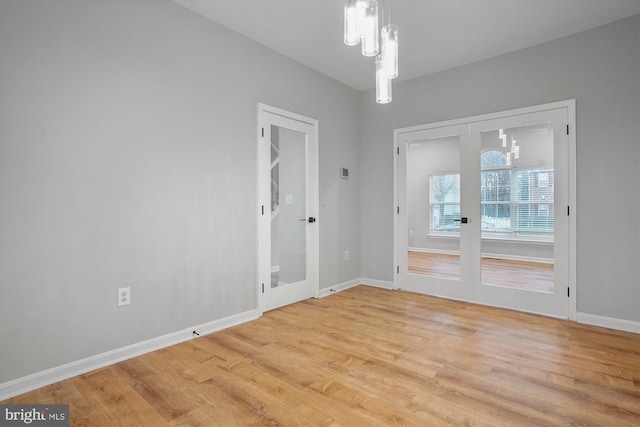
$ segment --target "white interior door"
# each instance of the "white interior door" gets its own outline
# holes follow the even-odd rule
[[[472,178],[461,165],[467,161],[469,140],[469,125],[444,126],[402,133],[398,138],[396,152],[398,158],[399,176],[398,186],[399,238],[398,276],[402,289],[455,299],[469,300],[469,247],[471,236],[467,227],[461,227],[461,213],[465,208],[465,192],[472,188],[465,182]]]
[[[272,107],[259,104],[259,135],[258,139],[259,161],[259,235],[258,250],[260,283],[259,290],[262,312],[318,295],[318,225],[317,221],[318,191],[317,121]]]
[[[575,123],[575,108],[573,100],[535,107],[395,130],[395,160],[397,219],[395,225],[396,243],[396,288],[564,318],[575,316],[575,288],[570,284],[575,278],[575,237],[575,217],[569,217],[569,207],[575,205],[575,171],[575,137],[568,137],[569,124]]]
[[[473,280],[473,298],[481,303],[566,318],[569,310],[569,148],[567,130],[567,108],[556,109],[472,123],[470,127],[471,147],[473,154],[476,191],[469,205],[474,208],[470,213],[481,222],[481,236],[479,252],[471,256],[480,257],[479,280]]]

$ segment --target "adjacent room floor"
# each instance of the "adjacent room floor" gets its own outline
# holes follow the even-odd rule
[[[488,258],[482,257],[481,262],[481,275],[483,284],[543,292],[554,292],[554,269],[553,264],[534,262]],[[452,280],[460,280],[460,255],[454,255],[409,251],[408,256],[408,269],[410,273]]]

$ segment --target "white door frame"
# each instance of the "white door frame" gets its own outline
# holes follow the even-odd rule
[[[394,225],[394,289],[400,289],[399,277],[400,263],[400,256],[399,252],[400,244],[399,239],[406,236],[400,236],[400,207],[399,183],[401,178],[399,174],[400,158],[399,151],[401,146],[400,141],[403,134],[444,127],[461,125],[521,115],[565,108],[567,112],[568,138],[568,171],[569,175],[568,196],[568,201],[570,213],[569,218],[568,267],[569,279],[568,318],[576,321],[576,305],[577,297],[576,274],[576,222],[577,212],[576,195],[577,189],[576,176],[576,103],[573,99],[517,109],[504,111],[434,123],[394,129],[394,210],[395,214]]]
[[[305,133],[307,146],[307,214],[316,218],[316,222],[308,225],[306,246],[307,256],[307,283],[300,287],[291,286],[284,298],[278,305],[284,305],[311,297],[319,297],[319,188],[318,121],[314,119],[258,102],[257,150],[257,254],[258,266],[257,297],[260,314],[276,306],[269,293],[271,288],[271,213],[270,205],[271,195],[270,187],[271,171],[270,142],[269,137],[271,124]]]

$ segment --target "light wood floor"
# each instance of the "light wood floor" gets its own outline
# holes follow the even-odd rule
[[[129,360],[17,397],[5,403],[69,403],[72,426],[430,426],[640,426],[640,336],[527,314],[434,298],[411,293],[360,286],[320,299],[312,299],[266,313],[261,319]]]
[[[482,257],[481,262],[481,276],[482,284],[544,292],[554,292],[554,264],[487,258]],[[453,255],[408,251],[408,269],[410,273],[453,280],[460,280],[460,255]]]

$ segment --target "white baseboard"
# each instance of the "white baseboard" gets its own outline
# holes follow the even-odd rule
[[[502,254],[486,253],[482,253],[481,256],[482,258],[486,258],[502,260],[519,261],[538,263],[549,264],[554,264],[554,259],[550,258],[537,257],[519,256],[515,256]]]
[[[0,384],[0,401],[64,380],[107,366],[179,343],[194,339],[192,334],[194,330],[203,335],[211,333],[256,319],[260,316],[258,308],[217,320],[194,326],[178,331],[96,355],[72,362]]]
[[[437,249],[431,249],[415,247],[408,247],[407,250],[411,252],[428,253],[440,254],[445,255],[459,255],[461,251],[457,250]]]
[[[362,284],[385,289],[389,290],[393,290],[394,288],[394,283],[392,282],[379,280],[375,279],[365,278],[361,278],[360,280]]]
[[[392,290],[393,288],[393,282],[381,281],[381,280],[365,278],[357,278],[346,282],[332,286],[324,288],[319,291],[319,298],[322,298],[336,292],[340,292],[359,285],[366,285],[385,289]]]
[[[325,297],[333,293],[343,291],[361,284],[361,279],[357,278],[343,283],[328,287],[319,290],[319,298]]]
[[[612,329],[640,334],[640,322],[626,320],[602,316],[578,312],[576,315],[576,321],[580,323]]]

